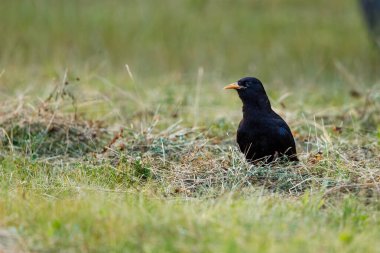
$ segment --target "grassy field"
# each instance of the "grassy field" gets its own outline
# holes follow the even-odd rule
[[[78,1],[17,0],[0,2],[0,240],[0,252],[380,252],[380,53],[369,40],[356,0],[326,1],[279,0],[253,1],[182,0],[148,1]],[[301,162],[297,165],[251,165],[246,163],[235,142],[235,132],[241,116],[241,102],[236,94],[222,90],[223,86],[245,76],[256,76],[262,80],[276,111],[285,118],[293,130]]]

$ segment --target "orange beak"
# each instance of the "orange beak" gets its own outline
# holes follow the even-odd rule
[[[230,84],[224,87],[224,89],[235,89],[236,90],[241,88],[237,83],[234,83]]]

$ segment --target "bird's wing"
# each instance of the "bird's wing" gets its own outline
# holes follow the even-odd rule
[[[283,152],[289,156],[294,156],[296,155],[296,151],[295,142],[292,134],[288,126],[281,125],[277,130],[277,133],[280,138],[278,138],[278,143],[281,148]]]

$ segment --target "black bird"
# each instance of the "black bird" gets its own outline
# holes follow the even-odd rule
[[[272,110],[270,102],[261,81],[253,77],[244,77],[237,82],[226,86],[224,89],[233,89],[237,90],[239,96],[243,103],[243,118],[240,123],[237,132],[237,143],[249,162],[263,161],[267,163],[271,162],[279,158],[284,158],[290,161],[298,161],[294,139],[290,129],[286,122],[276,113]]]

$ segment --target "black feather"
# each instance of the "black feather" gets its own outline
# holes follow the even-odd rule
[[[237,142],[241,150],[245,155],[247,160],[252,161],[262,160],[266,162],[271,162],[277,158],[285,158],[291,161],[298,161],[294,139],[290,129],[286,122],[276,113],[272,110],[271,105],[264,88],[262,84],[258,79],[252,77],[248,77],[239,80],[237,83],[240,87],[237,91],[243,103],[243,118],[240,123],[237,132]]]

